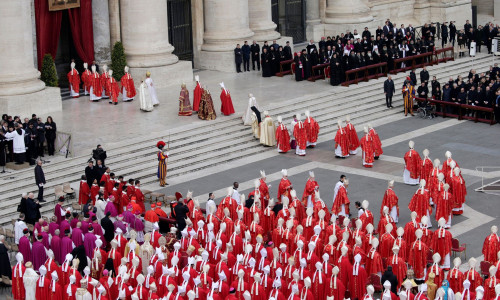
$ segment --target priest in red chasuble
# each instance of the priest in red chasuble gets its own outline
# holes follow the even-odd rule
[[[315,191],[319,190],[319,185],[315,179],[314,173],[313,171],[309,171],[309,177],[306,183],[303,194],[302,198],[302,202],[304,206],[309,207],[313,207],[314,205],[314,197]]]
[[[364,128],[365,134],[361,139],[360,146],[361,144],[362,154],[362,163],[364,167],[369,168],[373,167],[374,157],[374,145],[372,137],[370,136],[368,132],[368,128],[365,126]]]
[[[421,162],[421,158],[417,151],[414,150],[414,142],[410,140],[409,145],[409,149],[406,153],[404,157],[405,165],[403,176],[405,184],[413,185],[417,185],[419,183],[419,179]]]
[[[344,129],[348,136],[348,141],[349,154],[354,155],[357,153],[357,149],[360,145],[360,142],[356,131],[354,126],[350,121],[350,115],[346,116],[346,125]]]
[[[276,135],[275,133],[276,139],[277,149],[279,153],[285,153],[291,150],[290,143],[290,138],[288,130],[286,126],[282,121],[282,117],[278,115],[277,119],[278,121],[278,125],[276,129]]]
[[[349,138],[346,131],[342,126],[342,122],[340,119],[338,122],[338,129],[336,135],[334,139],[335,143],[335,152],[336,158],[344,158],[349,156]]]
[[[79,93],[80,87],[79,89],[80,81],[80,76],[78,72],[75,68],[75,63],[71,61],[71,69],[69,73],[67,75],[70,91],[70,96],[74,98],[78,98],[79,97]]]
[[[126,66],[124,68],[125,74],[121,77],[120,81],[122,88],[121,93],[122,91],[122,97],[123,101],[132,101],[136,95],[136,91],[133,78],[129,72],[129,68],[130,67]]]
[[[320,127],[319,126],[315,119],[310,116],[310,112],[306,110],[305,114],[306,118],[304,122],[305,127],[306,129],[307,143],[307,147],[311,147],[312,148],[316,146],[317,141]]]
[[[296,115],[297,120],[298,120],[293,129],[293,136],[295,137],[296,143],[296,154],[300,156],[305,156],[306,154],[307,140],[307,134],[305,126],[303,122],[301,121],[300,114]]]
[[[221,91],[220,97],[221,103],[221,110],[222,114],[227,116],[235,113],[231,97],[229,90],[227,90],[223,82],[220,83]]]

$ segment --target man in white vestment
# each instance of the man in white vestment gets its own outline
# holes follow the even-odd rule
[[[150,91],[146,82],[142,81],[139,87],[139,92],[140,110],[148,112],[153,111],[153,104],[151,100],[151,98]]]
[[[269,111],[265,111],[264,113],[265,119],[264,117],[263,122],[260,123],[260,143],[266,146],[274,146],[276,143],[276,127],[273,120],[269,115]]]
[[[155,88],[153,84],[153,80],[151,78],[151,74],[148,70],[146,73],[146,78],[144,82],[148,88],[149,93],[151,100],[152,105],[155,106],[159,105],[160,104],[158,99],[157,96]]]
[[[33,269],[32,262],[28,262],[25,264],[26,268],[25,272],[23,276],[23,282],[25,290],[25,300],[36,300],[35,296],[36,292],[36,284],[39,277],[39,276]]]
[[[88,292],[87,288],[88,282],[87,284],[87,280],[83,279],[80,281],[81,287],[76,291],[75,298],[77,300],[92,300],[92,295]]]

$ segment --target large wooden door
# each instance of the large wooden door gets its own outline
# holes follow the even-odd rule
[[[173,54],[177,55],[180,60],[186,60],[193,61],[193,49],[192,26],[191,0],[167,0],[168,6],[169,43],[175,47]]]

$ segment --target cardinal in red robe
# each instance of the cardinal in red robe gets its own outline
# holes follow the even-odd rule
[[[417,222],[420,222],[420,219],[424,216],[429,216],[432,210],[430,206],[430,197],[428,192],[425,188],[425,182],[426,181],[422,180],[419,189],[415,193],[410,201],[409,206],[410,211],[417,213]]]
[[[413,270],[414,270],[415,278],[420,279],[424,278],[427,262],[427,256],[429,249],[427,245],[421,241],[422,231],[419,229],[417,229],[416,234],[418,238],[410,247],[408,263],[412,266]]]
[[[405,165],[403,176],[405,184],[415,185],[419,183],[419,179],[421,162],[421,158],[417,151],[414,150],[414,142],[410,140],[409,145],[410,150],[406,153],[404,157]]]
[[[429,152],[429,150],[428,149],[424,149],[423,153],[424,157],[420,164],[420,172],[419,176],[421,180],[422,179],[426,180],[426,182],[429,182],[430,176],[433,169],[433,163],[429,157],[428,158]]]
[[[360,142],[356,131],[354,125],[350,122],[350,118],[348,115],[346,118],[346,125],[344,129],[347,134],[349,143],[348,141],[349,154],[353,154],[353,155],[357,153],[357,149],[360,145]],[[367,129],[364,131],[368,133],[368,130]]]
[[[90,78],[91,74],[90,70],[87,69],[88,65],[86,62],[82,65],[84,65],[84,71],[81,76],[81,80],[83,83],[84,90],[84,94],[87,95],[90,93]]]
[[[109,78],[107,79],[105,83],[106,89],[106,94],[110,99],[110,104],[111,102],[116,105],[118,102],[118,98],[120,91],[118,83],[115,78],[113,78],[112,74],[112,70],[110,70]]]
[[[338,129],[336,133],[336,135],[334,139],[335,143],[335,154],[337,158],[344,158],[349,156],[349,138],[347,133],[343,127],[342,129],[342,124],[340,120],[338,122]]]
[[[378,134],[373,127],[369,124],[367,126],[369,130],[369,133],[373,140],[374,146],[374,154],[376,160],[377,158],[378,160],[379,156],[383,154],[382,145],[380,138]]]
[[[67,75],[69,85],[70,89],[70,96],[74,98],[78,98],[79,97],[79,93],[80,87],[79,89],[80,81],[80,77],[78,72],[75,68],[75,64],[73,61],[71,64],[71,70]]]
[[[80,183],[79,197],[78,202],[80,205],[84,205],[87,204],[87,203],[90,198],[90,188],[87,183],[85,175],[82,175],[82,179]]]
[[[290,194],[290,190],[294,188],[293,187],[292,184],[288,178],[286,169],[282,169],[281,173],[282,173],[283,176],[279,184],[278,189],[277,199],[278,203],[281,203],[283,197],[287,197],[289,199],[291,198]]]
[[[235,113],[234,107],[233,106],[231,97],[230,93],[225,87],[224,83],[222,82],[220,83],[221,89],[220,99],[221,101],[221,113],[227,116]]]
[[[120,81],[122,87],[121,91],[123,96],[123,100],[126,101],[131,101],[136,95],[136,91],[133,78],[132,77],[128,71],[129,71],[129,67],[127,66],[126,65],[124,69],[125,73],[121,78]]]
[[[463,291],[463,286],[464,276],[463,272],[459,270],[459,268],[462,263],[461,259],[458,257],[454,259],[454,267],[448,272],[447,279],[449,283],[450,288],[454,291]]]
[[[302,199],[302,204],[306,207],[311,207],[313,206],[315,201],[314,196],[315,198],[315,191],[317,191],[319,187],[318,183],[315,179],[314,173],[311,170],[309,173],[309,178],[306,183],[303,194]]]
[[[298,120],[294,127],[293,132],[293,136],[295,137],[296,143],[296,152],[295,154],[302,156],[306,156],[307,138],[307,134],[304,123],[300,120],[300,116],[301,115],[297,114],[297,120]]]
[[[37,281],[36,284],[35,298],[38,300],[47,300],[52,299],[50,296],[50,288],[51,280],[48,278],[47,273],[45,266],[41,266],[39,270],[40,274],[40,276]]]
[[[319,125],[314,118],[310,117],[310,112],[306,110],[305,114],[306,118],[304,122],[305,130],[306,128],[307,143],[307,147],[315,147],[317,142],[320,127],[319,126]]]
[[[360,146],[361,144],[362,154],[362,163],[364,167],[370,168],[373,166],[374,158],[374,152],[373,141],[372,137],[368,134],[367,129],[365,126],[365,130],[366,134],[361,138]]]
[[[367,274],[365,268],[361,264],[361,255],[357,254],[354,258],[354,262],[353,266],[352,271],[349,275],[349,291],[351,292],[351,296],[354,300],[356,298],[361,299],[365,292],[367,281]]]
[[[497,254],[499,250],[500,252],[500,239],[498,235],[497,236],[498,229],[497,225],[496,227],[494,224],[491,228],[491,234],[486,237],[483,243],[483,245],[482,252],[484,256],[484,260],[494,265],[497,260]]]
[[[445,268],[450,268],[450,259],[452,243],[452,235],[449,231],[444,228],[446,222],[442,217],[439,222],[439,229],[434,232],[430,246],[431,249],[433,249],[434,253],[439,253],[442,259],[440,264]]]
[[[463,213],[463,209],[466,198],[467,192],[466,185],[464,180],[460,174],[460,168],[459,170],[458,167],[453,171],[455,175],[451,180],[451,184],[450,184],[452,195],[453,193],[454,199],[453,214],[455,215],[459,215]]]
[[[436,208],[435,218],[438,222],[442,217],[446,222],[445,228],[449,228],[451,225],[452,211],[454,202],[453,195],[448,191],[450,186],[446,183],[443,187],[443,190],[436,194],[437,198],[434,199],[434,203]]]
[[[56,271],[54,271],[51,273],[51,277],[52,279],[50,283],[49,290],[49,299],[63,299],[63,295],[64,295],[62,286],[60,284],[58,279],[58,275]]]
[[[278,115],[277,121],[278,119],[278,124],[279,124],[276,129],[276,135],[275,133],[276,139],[277,149],[279,153],[285,153],[291,150],[290,143],[290,138],[288,130],[286,126],[282,121],[282,117]]]
[[[17,261],[16,265],[12,268],[12,291],[13,299],[16,300],[24,300],[25,296],[25,290],[23,280],[23,276],[25,272],[26,268],[24,265],[24,259],[22,253],[18,252],[16,255],[16,259]]]
[[[336,265],[332,270],[332,276],[327,280],[326,287],[326,296],[335,299],[344,299],[345,295],[345,291],[346,289],[343,283],[339,279],[338,275],[339,271],[339,269]]]
[[[91,92],[90,99],[91,101],[95,101],[100,99],[102,95],[102,87],[101,83],[100,74],[92,69],[93,71],[89,78]]]
[[[349,208],[350,201],[349,200],[347,193],[347,188],[349,183],[348,179],[345,179],[343,183],[339,188],[335,199],[332,208],[332,213],[336,215],[341,215],[346,216],[348,217],[350,213]]]

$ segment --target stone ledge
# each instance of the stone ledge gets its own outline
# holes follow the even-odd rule
[[[130,71],[133,77],[136,88],[137,89],[145,77],[146,71],[151,72],[151,76],[157,89],[169,86],[174,85],[180,84],[184,82],[189,82],[193,81],[193,76],[192,65],[190,61],[182,61],[180,60],[174,64],[158,67],[140,68],[138,67],[130,68]]]
[[[62,103],[60,91],[60,88],[50,87],[46,87],[42,90],[34,93],[10,96],[4,96],[0,97],[0,111],[6,112],[12,115],[28,116],[34,113],[41,115],[45,115],[52,112],[57,112],[62,110]]]

